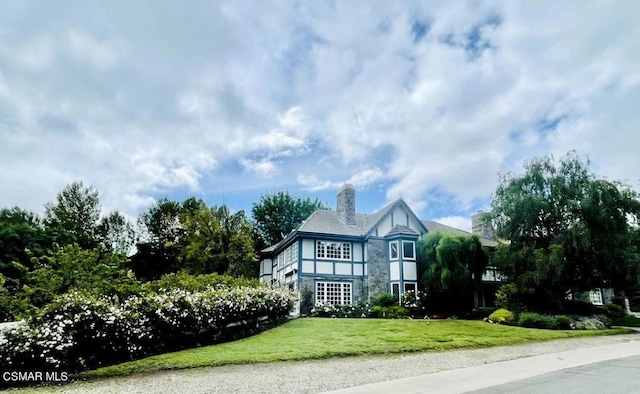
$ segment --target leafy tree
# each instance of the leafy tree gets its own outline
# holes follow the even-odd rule
[[[137,288],[135,278],[132,274],[125,269],[126,258],[121,255],[106,253],[102,246],[89,250],[80,248],[76,243],[51,251],[39,258],[32,258],[35,268],[25,273],[26,279],[23,285],[12,294],[0,292],[0,313],[6,319],[22,318],[29,315],[48,304],[57,296],[73,289],[78,289],[98,295],[105,294],[118,294],[125,295],[132,292]]]
[[[138,277],[146,280],[157,279],[164,274],[180,271],[179,258],[183,245],[185,231],[179,218],[182,209],[179,203],[163,198],[139,216],[138,221],[140,240],[137,244],[137,252],[131,259],[131,267]]]
[[[0,273],[6,276],[8,279],[5,285],[13,283],[13,279],[20,279],[23,271],[33,268],[31,261],[32,258],[42,256],[50,246],[50,239],[47,235],[39,218],[33,213],[16,207],[9,209],[4,209],[0,210]],[[19,266],[23,268],[17,268]]]
[[[613,287],[618,290],[633,288],[638,282],[638,253],[632,242],[640,211],[640,204],[637,193],[622,183],[599,178],[589,171],[589,163],[581,160],[575,152],[570,152],[556,164],[551,156],[537,158],[525,164],[525,174],[508,173],[502,176],[492,202],[492,217],[499,237],[508,241],[507,245],[500,247],[495,256],[495,263],[507,280],[516,284],[522,296],[529,299],[525,303],[531,304],[543,300],[560,306],[567,290],[586,291],[600,287]]]
[[[293,197],[287,192],[277,192],[279,193],[262,195],[259,202],[253,204],[252,211],[253,220],[256,231],[256,246],[260,249],[275,244],[280,241],[300,224],[317,209],[328,209],[317,199],[313,200],[309,198],[302,199]]]
[[[29,301],[25,296],[20,294],[27,281],[28,273],[34,269],[34,261],[46,254],[51,245],[51,240],[38,217],[32,213],[15,207],[13,208],[0,210],[0,321],[13,320],[15,311],[23,311],[28,309]]]
[[[226,206],[216,207],[207,207],[206,203],[201,200],[190,199],[183,203],[183,211],[180,218],[185,230],[185,246],[182,252],[186,267],[192,272],[197,274],[208,273],[229,274],[233,276],[240,276],[253,277],[257,275],[257,268],[253,245],[252,234],[253,229],[251,223],[247,220],[243,210],[232,214]]]
[[[49,203],[45,205],[45,225],[53,234],[56,241],[61,245],[76,243],[83,248],[92,249],[98,245],[98,236],[97,232],[101,209],[99,199],[99,192],[91,186],[86,186],[81,182],[73,182],[68,185],[57,195],[55,203]]]
[[[421,250],[421,255],[428,263],[426,272],[422,276],[423,285],[428,295],[427,305],[436,305],[444,310],[452,312],[470,309],[478,305],[477,297],[480,287],[482,276],[487,267],[488,257],[477,236],[464,237],[437,232],[428,235],[420,241],[419,246]]]
[[[139,221],[143,241],[137,244],[137,252],[132,258],[132,268],[140,278],[147,280],[156,279],[165,274],[176,272],[185,269],[192,274],[202,274],[213,273],[252,277],[257,275],[257,267],[252,238],[253,229],[251,224],[246,218],[243,210],[232,214],[226,206],[216,207],[208,207],[204,201],[192,197],[180,204],[166,199],[161,200],[140,216]]]
[[[107,251],[118,254],[126,255],[131,250],[135,243],[135,231],[133,227],[119,211],[115,211],[101,219],[97,229],[97,233],[101,243],[105,247]]]

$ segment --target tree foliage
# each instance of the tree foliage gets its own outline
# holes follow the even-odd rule
[[[589,169],[589,163],[584,161],[574,152],[570,152],[557,163],[550,156],[537,158],[525,164],[525,174],[509,173],[502,175],[492,202],[492,217],[499,237],[509,242],[496,253],[495,263],[508,280],[516,283],[521,292],[530,295],[530,300],[545,299],[558,303],[562,301],[567,290],[586,291],[601,287],[611,287],[622,290],[634,287],[638,280],[638,255],[633,240],[637,228],[640,206],[637,193],[622,183],[596,177]]]
[[[114,211],[101,219],[97,229],[97,233],[101,243],[107,251],[118,254],[127,255],[135,243],[135,231],[131,223],[118,211]]]
[[[302,199],[293,197],[287,192],[279,192],[274,194],[268,194],[262,195],[259,202],[253,204],[252,211],[252,215],[257,237],[256,243],[259,249],[275,244],[280,241],[288,234],[298,226],[317,209],[328,209],[317,199],[313,200],[309,198]]]
[[[188,206],[180,216],[186,234],[185,245],[182,254],[187,268],[190,272],[199,274],[208,273],[229,274],[236,277],[241,276],[248,277],[257,276],[257,261],[254,255],[251,224],[246,218],[243,210],[232,214],[228,207],[207,206],[204,201],[194,199],[185,203],[183,207]]]
[[[443,311],[453,312],[470,309],[477,306],[477,293],[480,288],[482,276],[487,267],[488,257],[477,236],[466,237],[435,232],[427,235],[419,244],[421,255],[427,262],[427,269],[422,277],[423,285],[428,295],[427,305],[436,305]]]
[[[163,198],[149,208],[139,216],[138,221],[139,241],[136,246],[137,251],[131,260],[131,266],[137,276],[145,280],[156,279],[165,274],[180,271],[180,262],[179,258],[183,246],[184,236],[184,230],[179,218],[182,209],[179,203]]]
[[[101,210],[98,191],[93,186],[85,186],[82,181],[69,184],[57,195],[55,203],[49,203],[45,205],[45,225],[54,234],[56,242],[62,245],[76,243],[82,247],[91,249],[97,246],[98,242],[97,231]]]
[[[202,200],[190,198],[181,203],[163,198],[140,214],[135,229],[122,213],[115,211],[102,217],[98,190],[81,182],[73,182],[58,193],[55,202],[46,204],[43,221],[36,214],[17,208],[0,209],[0,321],[29,316],[59,295],[75,289],[101,294],[124,295],[140,291],[139,282],[157,279],[168,273],[197,274],[229,274],[236,277],[257,278],[258,269],[253,238],[253,227],[243,211],[233,212],[226,206],[209,206]]]
[[[192,197],[180,203],[163,199],[140,215],[139,222],[143,242],[137,243],[137,252],[132,259],[132,266],[137,275],[147,280],[156,279],[165,274],[185,270],[193,274],[201,274],[214,273],[248,277],[257,275],[257,267],[252,236],[253,230],[251,223],[246,218],[243,210],[232,214],[227,206],[209,206],[203,201]]]

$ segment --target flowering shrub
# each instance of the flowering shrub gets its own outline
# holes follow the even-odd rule
[[[589,317],[579,317],[575,323],[575,329],[582,330],[603,330],[607,328],[607,324],[608,320],[606,316],[593,316]]]
[[[410,315],[416,317],[423,317],[427,315],[425,302],[426,298],[426,294],[423,292],[408,291],[402,294],[402,300],[401,305],[408,310]]]
[[[260,287],[239,287],[217,286],[198,291],[189,291],[181,289],[145,293],[128,297],[122,303],[115,297],[98,297],[77,292],[72,292],[60,297],[30,322],[4,332],[4,336],[0,338],[0,370],[49,370],[61,368],[67,371],[76,371],[143,357],[153,354],[217,341],[224,337],[230,326],[252,329],[256,327],[261,316],[276,320],[287,315],[296,298],[289,290]]]
[[[316,303],[314,307],[311,310],[311,316],[318,317],[354,318],[367,317],[371,314],[370,304],[360,301],[353,304],[349,304],[337,305],[329,303]]]

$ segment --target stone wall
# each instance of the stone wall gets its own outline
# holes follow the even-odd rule
[[[368,276],[367,280],[368,290],[368,298],[370,302],[381,294],[390,292],[389,287],[389,263],[387,243],[384,239],[376,239],[370,238],[368,241],[367,252],[368,264]]]

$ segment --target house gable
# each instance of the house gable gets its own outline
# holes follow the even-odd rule
[[[261,280],[278,286],[284,286],[299,291],[310,289],[314,295],[314,302],[333,302],[337,300],[370,300],[380,294],[393,291],[398,294],[408,290],[417,290],[416,240],[428,231],[404,200],[398,199],[372,214],[356,213],[354,209],[354,194],[343,195],[345,191],[352,194],[351,188],[341,188],[338,197],[338,205],[343,204],[342,211],[318,210],[313,213],[279,243],[261,251]]]
[[[403,199],[398,199],[369,217],[369,222],[364,235],[368,237],[384,237],[388,235],[398,226],[404,226],[420,236],[429,232],[422,222],[409,207]]]

